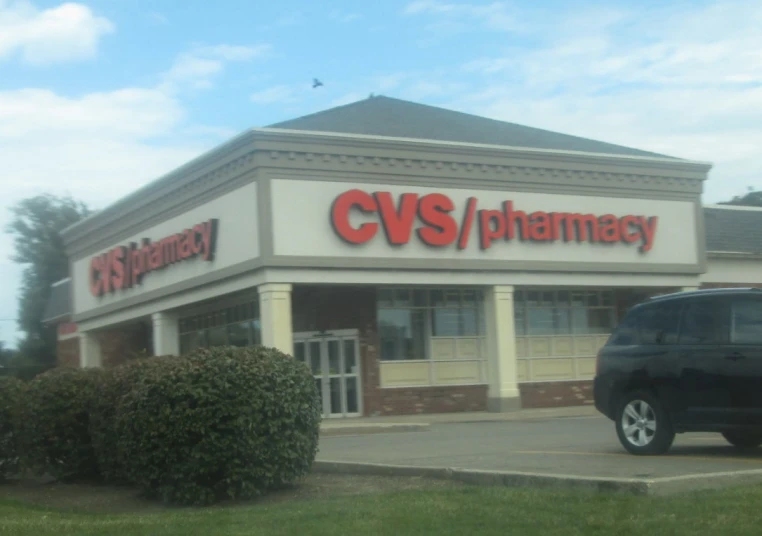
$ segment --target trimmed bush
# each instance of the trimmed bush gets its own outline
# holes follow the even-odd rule
[[[18,412],[23,402],[23,383],[15,377],[0,377],[0,481],[16,474],[20,470],[19,462],[20,450],[19,445]]]
[[[99,381],[90,414],[90,434],[100,474],[106,481],[114,483],[127,483],[129,479],[128,471],[129,461],[120,451],[120,444],[115,420],[117,408],[122,398],[131,392],[134,386],[140,384],[144,377],[150,381],[156,374],[161,374],[181,358],[173,356],[160,356],[137,359],[114,368],[104,370]]]
[[[175,362],[158,374],[144,377],[117,405],[116,422],[121,451],[129,460],[129,477],[149,495],[157,497],[167,503],[190,505],[205,505],[224,498],[248,499],[301,478],[309,471],[317,452],[321,409],[320,398],[312,375],[305,365],[274,349],[259,347],[222,347],[202,350]]]
[[[97,464],[89,433],[89,410],[95,400],[99,378],[103,371],[98,369],[56,368],[39,375],[26,385],[24,405],[20,412],[24,464],[31,471],[38,474],[49,474],[59,480],[91,479],[98,476]]]

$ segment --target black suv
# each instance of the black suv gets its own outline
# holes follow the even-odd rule
[[[762,290],[745,288],[701,290],[655,297],[633,307],[627,314],[598,354],[594,390],[595,408],[615,422],[617,434],[622,445],[632,454],[662,454],[669,450],[677,432],[720,432],[730,444],[742,448],[753,448],[762,444]]]

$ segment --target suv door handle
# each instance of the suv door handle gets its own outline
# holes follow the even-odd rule
[[[724,359],[733,361],[737,361],[745,358],[746,357],[742,354],[738,352],[733,353],[725,356]]]

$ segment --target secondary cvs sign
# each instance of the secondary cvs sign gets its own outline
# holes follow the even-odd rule
[[[128,245],[118,246],[103,254],[92,258],[90,264],[89,276],[90,290],[95,297],[121,290],[128,289],[141,283],[144,276],[151,272],[164,269],[172,265],[198,257],[206,261],[213,261],[216,248],[218,219],[211,219],[156,241],[146,238],[142,239],[141,244],[133,242]]]

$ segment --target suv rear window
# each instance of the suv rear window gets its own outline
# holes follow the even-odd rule
[[[707,345],[726,344],[728,340],[729,329],[729,318],[726,301],[719,299],[692,299],[687,301],[684,312],[680,332],[680,344]]]
[[[629,312],[615,330],[607,345],[616,346],[639,345],[653,345],[676,344],[677,338],[681,305],[676,302],[665,302],[667,303],[654,304],[637,308]]]
[[[742,298],[733,301],[732,305],[731,324],[731,343],[736,344],[745,344],[758,345],[762,344],[762,300],[754,298]]]

